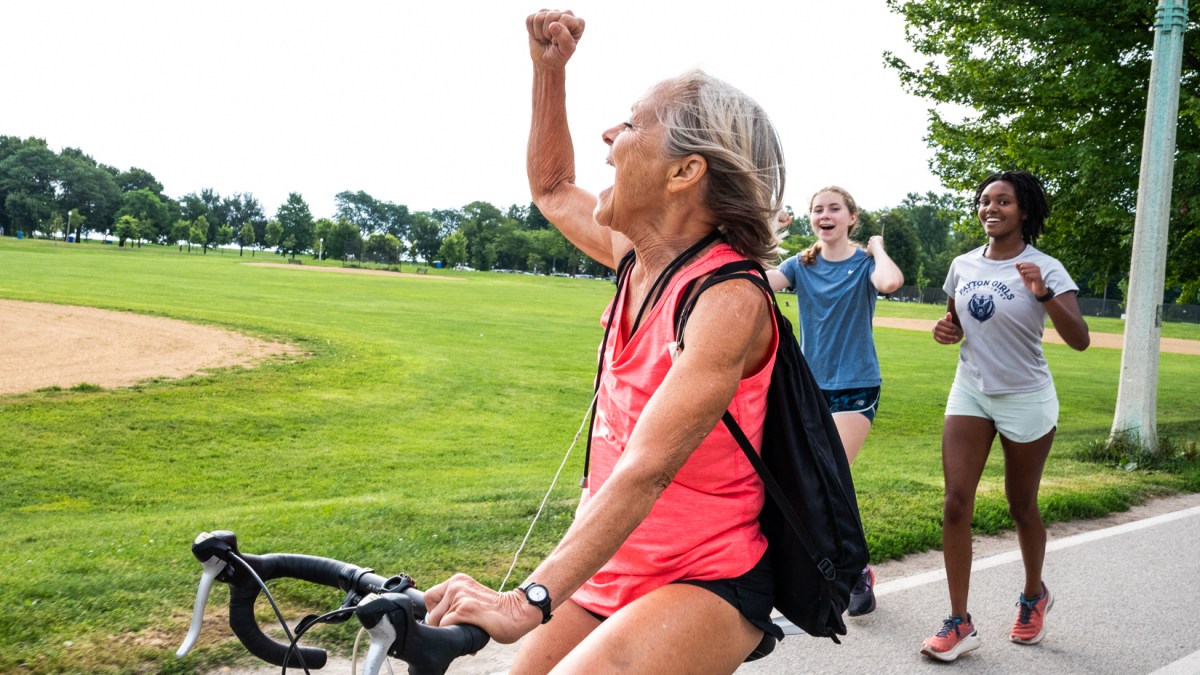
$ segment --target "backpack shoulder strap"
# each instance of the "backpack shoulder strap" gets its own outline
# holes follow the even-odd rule
[[[728,409],[722,416],[723,422],[763,481],[764,486],[782,515],[799,539],[826,581],[832,582],[836,577],[836,568],[827,556],[822,554],[814,539],[791,504],[787,494],[770,472],[766,465]],[[790,329],[790,324],[782,317],[772,289],[761,266],[751,260],[742,260],[723,265],[706,278],[693,280],[685,290],[683,297],[687,299],[677,307],[675,317],[677,347],[682,351],[684,330],[688,318],[700,294],[714,285],[735,279],[745,279],[758,284],[770,297],[776,316],[776,324],[779,330]],[[778,349],[783,349],[785,337],[780,335]],[[777,356],[776,367],[782,366]],[[691,290],[699,281],[699,289]]]
[[[773,292],[766,278],[765,270],[756,262],[749,260],[742,260],[724,264],[706,277],[699,277],[689,282],[681,296],[684,300],[676,307],[674,319],[676,342],[681,351],[684,345],[684,329],[699,296],[707,289],[717,284],[736,279],[744,279],[757,284],[765,293],[777,309]]]

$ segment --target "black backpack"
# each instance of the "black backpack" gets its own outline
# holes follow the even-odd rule
[[[779,335],[776,358],[769,388],[761,458],[727,410],[722,419],[761,477],[769,495],[758,520],[767,539],[774,580],[774,607],[796,626],[812,636],[831,638],[836,644],[847,631],[842,616],[848,605],[850,590],[863,571],[869,556],[849,467],[841,440],[824,398],[802,354],[791,325],[780,310],[762,267],[751,261],[739,261],[720,266],[711,276],[691,282],[697,289],[687,288],[675,316],[677,347],[682,351],[684,327],[697,298],[706,288],[733,279],[746,279],[758,284],[772,299]]]

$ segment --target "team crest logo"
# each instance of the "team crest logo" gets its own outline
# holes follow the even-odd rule
[[[991,318],[995,312],[995,303],[992,295],[977,294],[972,296],[968,303],[968,310],[971,316],[981,323]]]

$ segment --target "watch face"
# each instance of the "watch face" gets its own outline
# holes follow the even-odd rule
[[[526,594],[529,601],[533,603],[540,603],[545,601],[549,595],[546,588],[537,584],[532,584],[526,590]]]

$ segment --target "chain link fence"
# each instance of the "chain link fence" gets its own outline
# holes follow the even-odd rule
[[[947,296],[940,288],[929,287],[919,290],[913,286],[904,286],[886,297],[891,301],[914,302],[927,304],[946,305]],[[1124,313],[1121,301],[1101,298],[1086,298],[1080,297],[1078,301],[1083,316],[1122,318]],[[1170,322],[1200,323],[1200,305],[1183,305],[1171,303],[1162,305],[1163,321]]]

